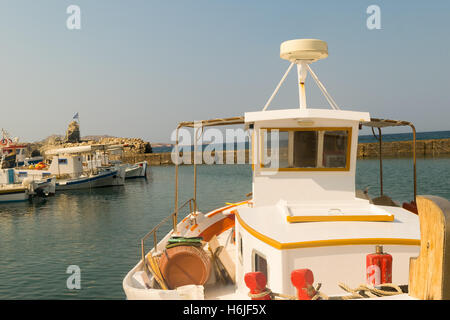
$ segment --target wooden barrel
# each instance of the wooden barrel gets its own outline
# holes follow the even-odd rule
[[[160,257],[160,269],[167,285],[171,290],[181,286],[194,284],[195,285],[204,285],[210,276],[211,268],[211,262],[207,254],[203,249],[192,246],[178,246],[164,250],[166,251]]]

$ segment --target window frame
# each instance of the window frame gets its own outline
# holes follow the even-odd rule
[[[243,264],[243,242],[242,235],[239,231],[238,236],[238,258],[241,265]]]
[[[263,254],[259,251],[255,249],[253,249],[252,252],[251,257],[252,255],[252,270],[253,272],[257,272],[256,267],[256,256],[258,256],[266,261],[266,270],[267,274],[265,274],[267,282],[267,286],[269,286],[269,279],[270,269],[269,264],[267,258],[267,256]],[[259,272],[261,272],[260,270]]]
[[[352,142],[352,127],[296,127],[260,127],[259,130],[259,169],[266,171],[328,171],[350,171],[350,158]],[[265,167],[263,163],[263,157],[264,129],[269,133],[270,131],[277,130],[280,132],[313,131],[347,131],[347,138],[346,163],[345,167],[341,168],[273,168]]]

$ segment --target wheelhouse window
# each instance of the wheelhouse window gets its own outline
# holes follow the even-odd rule
[[[278,129],[272,128],[270,129],[261,129],[261,157],[260,155],[261,168],[277,169],[281,171],[286,170],[293,170],[316,171],[324,170],[349,171],[351,140],[351,128],[282,128]]]
[[[268,274],[267,261],[265,257],[258,253],[259,252],[254,251],[254,272],[260,272],[264,274],[266,278],[267,280],[268,278]]]

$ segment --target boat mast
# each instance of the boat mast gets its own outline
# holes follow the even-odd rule
[[[305,82],[308,72],[306,64],[308,64],[304,61],[300,60],[300,61],[297,65],[298,82],[299,90],[299,108],[301,109],[305,109],[307,108],[306,97],[305,86]]]
[[[339,110],[338,106],[326,89],[324,85],[320,81],[315,73],[311,69],[310,64],[328,56],[328,51],[326,42],[315,39],[299,39],[282,42],[280,49],[280,57],[291,62],[290,65],[262,110],[266,111],[275,96],[295,63],[297,66],[298,86],[299,94],[299,109],[307,109],[307,104],[305,86],[306,78],[309,72],[333,110]]]

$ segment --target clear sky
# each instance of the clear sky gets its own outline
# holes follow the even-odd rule
[[[412,121],[419,131],[450,130],[450,89],[448,77],[450,73],[450,1],[350,1],[179,0],[152,1],[147,0],[0,0],[0,102],[3,115],[0,126],[26,141],[36,141],[52,134],[63,134],[75,113],[79,111],[82,135],[106,134],[127,137],[139,137],[152,142],[170,142],[170,134],[178,122],[239,115],[262,108],[289,64],[279,58],[279,43],[296,38],[318,38],[328,42],[329,57],[311,66],[342,109],[369,111],[372,116]],[[295,71],[289,78],[272,104],[274,108],[294,108],[298,106]],[[366,25],[368,6],[373,4],[381,7],[381,30],[369,30]],[[81,30],[68,30],[66,8],[73,4],[81,7]],[[308,106],[326,106],[326,101],[310,80],[308,84]]]

